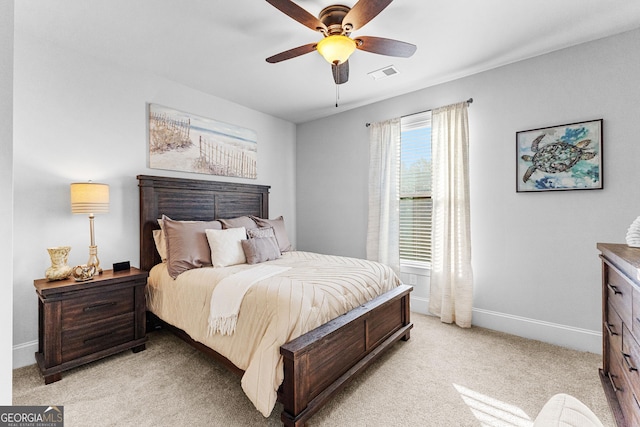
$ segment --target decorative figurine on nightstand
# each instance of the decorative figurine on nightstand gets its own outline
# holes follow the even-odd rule
[[[96,267],[93,265],[79,265],[74,267],[72,271],[73,278],[77,281],[86,281],[92,279],[96,273]]]
[[[68,265],[67,266],[68,257],[71,247],[69,246],[61,246],[55,247],[47,248],[51,261],[51,265],[45,272],[45,277],[50,281],[62,280],[68,278],[72,272],[72,268]]]
[[[628,246],[633,247],[640,247],[640,216],[635,219],[635,221],[631,225],[628,230],[626,237],[626,241]]]

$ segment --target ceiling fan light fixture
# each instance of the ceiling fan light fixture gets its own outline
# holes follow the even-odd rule
[[[348,60],[350,56],[356,49],[356,42],[352,39],[343,35],[331,35],[324,38],[318,43],[316,48],[319,53],[324,57],[326,61],[332,64],[341,64]]]

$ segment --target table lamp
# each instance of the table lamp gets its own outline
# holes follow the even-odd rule
[[[71,197],[71,210],[73,214],[89,214],[90,228],[90,236],[89,259],[86,266],[95,266],[96,272],[102,274],[97,253],[97,246],[95,245],[94,230],[94,214],[99,213],[108,213],[109,209],[109,186],[106,184],[87,182],[85,183],[72,183],[70,187]]]

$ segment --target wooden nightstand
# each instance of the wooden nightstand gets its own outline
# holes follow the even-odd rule
[[[138,352],[145,349],[146,336],[145,313],[146,309],[145,290],[148,273],[133,267],[129,270],[117,272],[106,270],[89,281],[77,282],[72,278],[60,281],[35,280],[34,284],[39,300],[39,348],[35,357],[46,384],[60,380],[62,372],[113,354],[129,349]]]

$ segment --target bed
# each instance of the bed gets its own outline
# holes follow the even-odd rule
[[[345,313],[317,325],[307,332],[303,327],[288,332],[292,337],[277,348],[279,364],[272,376],[279,386],[272,391],[284,408],[280,418],[285,426],[301,426],[331,398],[387,349],[399,340],[408,340],[413,325],[410,321],[410,286],[398,284],[378,289],[367,300],[351,302],[356,305]],[[149,279],[159,281],[164,267],[153,236],[154,231],[159,229],[158,221],[163,215],[177,221],[206,221],[244,217],[269,218],[269,186],[142,175],[138,176],[140,196],[140,265],[143,270],[152,271]],[[187,323],[181,323],[177,318],[163,313],[152,303],[148,318],[155,320],[198,349],[210,355],[243,378],[243,388],[246,392],[244,380],[255,368],[237,360],[232,349],[224,344],[218,349],[217,343],[233,339],[229,337],[208,338]],[[293,275],[298,262],[315,271],[321,271],[316,263],[331,262],[335,264],[330,270],[346,263],[345,269],[371,268],[368,262],[344,257],[327,257],[323,255],[294,251],[279,259],[263,263],[286,266],[278,275],[260,282],[278,280],[283,283],[288,282],[287,275]],[[182,274],[176,278],[175,284],[191,275],[215,274],[204,270],[217,270],[212,268]],[[255,405],[264,414],[269,411],[268,404]],[[242,324],[238,320],[237,335],[243,337]],[[369,274],[384,274],[384,270],[374,266],[374,272]],[[249,269],[246,265],[233,266],[236,271]],[[176,300],[175,296],[168,296],[166,300]],[[204,296],[208,290],[199,291]],[[226,271],[227,267],[216,272]]]

